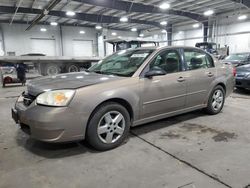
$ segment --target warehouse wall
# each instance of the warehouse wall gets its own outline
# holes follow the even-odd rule
[[[245,52],[250,51],[250,20],[249,22],[245,22],[230,24],[226,24],[220,25],[218,26],[218,30],[216,33],[218,36],[213,39],[214,41],[218,43],[222,46],[227,45],[230,47],[230,52]]]
[[[27,25],[18,24],[14,24],[10,26],[7,24],[1,24],[1,25],[5,47],[5,53],[9,52],[13,52],[17,55],[28,54],[26,53],[31,53],[32,45],[32,39],[36,39],[53,40],[55,41],[55,51],[56,55],[59,55],[61,50],[60,45],[60,40],[59,31],[57,27],[47,27],[47,32],[41,32],[40,30],[40,26],[36,26],[29,31],[24,32],[27,27]]]
[[[7,52],[14,52],[16,56],[29,53],[38,53],[42,51],[46,54],[59,56],[62,55],[66,56],[85,55],[78,51],[80,50],[85,51],[89,51],[89,46],[91,42],[92,45],[92,56],[104,56],[104,43],[98,44],[98,32],[95,28],[83,27],[62,26],[60,31],[60,26],[54,27],[50,26],[34,26],[30,31],[25,31],[28,25],[22,24],[14,24],[10,26],[9,24],[0,24],[0,51],[2,50],[1,44],[4,40],[5,48],[5,53],[7,56]],[[109,38],[114,37],[110,34],[113,32],[117,32],[117,36],[121,36],[125,37],[132,36],[136,37],[138,35],[133,32],[129,32],[113,30],[108,30],[102,34],[100,33],[99,35]],[[41,32],[39,28],[43,27],[48,30],[45,32]],[[76,46],[81,48],[78,50],[77,55],[75,51]],[[54,45],[54,52],[51,52],[52,48],[53,47],[47,48],[52,45]],[[84,30],[86,34],[80,34],[79,31]],[[3,34],[3,41],[1,38]],[[102,40],[99,39],[101,43]],[[40,51],[38,50],[40,47]],[[39,46],[35,45],[38,44]]]
[[[97,43],[97,34],[96,30],[92,28],[74,27],[65,26],[63,27],[62,28],[62,32],[63,50],[63,54],[61,55],[68,56],[75,56],[74,49],[74,43],[78,41],[78,42],[83,41],[81,42],[87,41],[91,42],[93,46],[92,52],[93,56],[98,56]],[[85,32],[85,34],[79,34],[80,30],[84,30]],[[83,52],[84,50],[84,46],[83,46],[82,47]],[[86,47],[88,47],[87,45]],[[84,45],[84,42],[83,44]]]
[[[201,28],[197,28],[199,29],[194,29],[186,30],[184,31],[180,29],[178,32],[178,30],[173,32],[173,45],[177,45],[194,46],[198,42],[202,42],[203,40],[203,29]],[[186,40],[183,40],[184,39]]]
[[[213,37],[208,40],[218,43],[222,48],[227,44],[230,48],[230,53],[243,52],[250,51],[250,21],[246,21],[240,22],[236,19],[231,18],[229,19],[218,19],[218,26],[214,28]],[[198,42],[203,42],[203,29],[202,27],[195,29],[192,28],[192,24],[183,26],[175,27],[174,26],[172,35],[173,39],[173,45],[177,45],[194,46]],[[167,40],[166,35],[161,33],[158,31],[149,33],[147,32],[144,33],[148,39],[163,40]],[[167,43],[161,43],[166,44]]]

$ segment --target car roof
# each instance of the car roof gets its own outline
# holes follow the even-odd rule
[[[249,54],[250,56],[250,52],[241,52],[237,53],[233,53],[229,55],[231,55],[244,54]]]
[[[198,50],[196,49],[200,50],[204,51],[202,49],[194,47],[188,46],[167,46],[157,47],[154,46],[150,47],[140,47],[135,49],[138,50],[155,50],[170,49],[180,49],[178,48],[187,49],[195,49]]]

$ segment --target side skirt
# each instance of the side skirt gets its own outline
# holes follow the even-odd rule
[[[183,109],[175,111],[162,114],[157,115],[155,116],[149,117],[142,119],[134,121],[132,127],[147,123],[155,121],[166,118],[178,115],[189,112],[196,110],[201,109],[206,107],[206,104],[201,104],[203,105],[198,105],[196,106]]]

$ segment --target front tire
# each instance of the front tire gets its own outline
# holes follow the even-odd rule
[[[224,105],[225,99],[225,91],[223,87],[219,85],[215,87],[211,93],[209,99],[208,104],[206,108],[207,109],[205,109],[208,114],[213,115],[220,113]]]
[[[117,103],[112,102],[108,102],[103,104],[94,111],[88,125],[86,138],[87,138],[88,143],[94,148],[101,151],[109,150],[121,145],[128,136],[131,122],[129,113],[128,112],[125,107],[124,107]]]

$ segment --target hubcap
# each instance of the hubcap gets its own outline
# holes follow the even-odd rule
[[[222,91],[220,90],[216,90],[213,95],[212,106],[215,111],[221,110],[220,109],[222,106],[224,97]]]
[[[71,65],[68,70],[68,72],[78,72],[78,67],[74,65]]]
[[[48,66],[47,73],[49,75],[55,75],[59,73],[59,71],[57,67],[55,66],[50,66],[49,68]]]
[[[103,143],[113,143],[117,141],[123,134],[125,129],[125,120],[123,116],[120,112],[116,111],[110,111],[103,116],[99,122],[97,130],[98,136]]]

